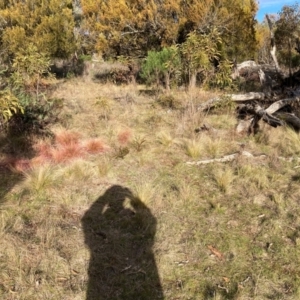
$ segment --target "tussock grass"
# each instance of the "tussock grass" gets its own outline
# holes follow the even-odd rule
[[[172,144],[176,142],[175,138],[172,135],[169,131],[159,131],[156,136],[158,143],[166,147],[168,147],[172,145]]]
[[[42,192],[49,187],[54,185],[56,180],[55,176],[53,172],[53,168],[49,165],[44,165],[38,168],[34,168],[32,171],[25,173],[25,179],[23,187],[28,190],[32,192],[37,193]]]
[[[79,160],[74,161],[65,167],[60,169],[59,176],[62,178],[67,178],[68,180],[77,182],[78,181],[88,181],[92,179],[99,174],[99,170],[97,170],[97,166],[90,162],[81,159]]]
[[[233,182],[235,177],[232,169],[230,168],[220,169],[222,168],[217,168],[217,169],[213,171],[213,178],[215,181],[217,186],[220,190],[222,192],[226,193],[230,191]]]
[[[234,133],[235,120],[229,108],[204,114],[197,112],[197,105],[211,98],[211,94],[201,91],[177,91],[173,101],[180,100],[184,105],[179,109],[161,108],[156,102],[156,96],[141,94],[137,85],[120,86],[96,84],[92,81],[72,79],[55,91],[53,96],[65,99],[61,124],[53,126],[54,138],[36,142],[32,159],[19,157],[17,162],[28,166],[19,168],[20,173],[0,170],[0,194],[3,199],[0,203],[0,299],[85,299],[91,283],[94,265],[99,267],[97,271],[105,293],[92,292],[96,298],[119,299],[260,299],[298,299],[300,294],[299,265],[300,250],[299,153],[299,135],[287,129],[263,127],[259,136],[239,136]],[[254,155],[267,154],[263,159],[239,157],[232,162],[201,165],[187,165],[185,161],[217,158],[246,149]],[[53,152],[68,148],[66,153],[60,153],[64,159],[54,159]],[[210,125],[211,130],[194,132],[204,124]],[[77,156],[75,149],[82,151]],[[284,159],[293,157],[292,162]],[[18,180],[10,182],[17,175]]]
[[[239,168],[238,171],[238,176],[244,179],[245,181],[245,185],[249,185],[254,189],[267,189],[270,185],[269,171],[267,168],[259,166],[249,164],[245,164]]]
[[[79,142],[80,134],[77,132],[67,131],[62,128],[59,129],[61,130],[56,130],[55,135],[55,143],[60,146],[67,146],[71,144],[76,144]]]
[[[55,165],[65,163],[72,160],[94,155],[101,154],[109,150],[109,147],[99,138],[95,138],[84,140],[80,139],[79,133],[63,130],[62,129],[54,135],[54,142],[47,140],[42,140],[33,145],[36,152],[36,155],[31,159],[9,159],[3,164],[11,167],[18,172],[24,172],[46,164],[51,165],[49,164]]]
[[[105,157],[98,161],[97,160],[97,165],[95,167],[97,171],[97,173],[100,177],[104,177],[108,175],[109,172],[112,167],[112,163],[110,159],[106,157]]]
[[[193,140],[184,140],[183,145],[186,155],[187,155],[192,158],[195,159],[199,158],[203,152],[204,145],[203,144],[201,140],[195,139],[191,139]]]
[[[87,153],[92,154],[98,154],[103,152],[108,149],[107,148],[107,147],[102,140],[98,138],[99,139],[93,139],[85,141],[83,145],[83,149],[87,151]]]
[[[224,155],[228,153],[234,153],[233,146],[232,148],[232,143],[225,140],[221,138],[212,138],[209,136],[204,136],[206,137],[202,138],[202,142],[206,156],[209,157],[213,158],[218,157]]]
[[[277,140],[275,143],[277,147],[276,147],[281,154],[282,155],[286,157],[297,156],[299,155],[300,151],[300,138],[298,133],[289,128],[286,128],[285,130],[281,132],[278,136]]]
[[[219,137],[216,137],[205,134],[201,134],[191,139],[183,139],[182,143],[185,154],[194,159],[200,158],[213,158],[220,157],[229,153],[236,153],[236,147],[231,141],[225,140]]]
[[[144,179],[134,184],[132,190],[135,196],[141,200],[144,204],[149,205],[154,201],[159,187],[154,184],[153,182],[149,182]]]

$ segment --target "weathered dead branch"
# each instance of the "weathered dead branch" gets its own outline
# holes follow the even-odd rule
[[[267,113],[272,114],[284,107],[288,105],[291,105],[296,103],[300,103],[300,97],[291,97],[293,98],[288,98],[280,100],[275,102],[271,105],[265,110]]]
[[[198,166],[199,165],[204,165],[212,163],[217,163],[219,162],[224,163],[233,161],[239,157],[241,157],[258,160],[262,160],[268,158],[268,156],[264,154],[258,155],[254,155],[247,151],[242,151],[240,152],[235,153],[228,155],[226,155],[220,158],[211,159],[196,161],[190,162],[186,162],[187,165],[194,165]],[[300,161],[300,157],[287,157],[289,158],[279,156],[277,159],[283,161],[287,162],[291,162],[296,161],[296,162]],[[298,166],[294,168],[299,168],[300,166]]]
[[[289,111],[281,111],[288,106],[290,110],[296,110],[299,105],[300,101],[300,97],[293,97],[280,100],[273,103],[265,109],[260,103],[245,104],[238,107],[238,112],[241,120],[243,118],[243,125],[239,125],[237,128],[238,132],[244,131],[248,131],[248,133],[257,133],[258,123],[261,120],[273,127],[288,125],[297,131],[300,131],[300,119],[294,114]],[[248,118],[248,123],[245,123],[246,115],[251,116],[251,118]],[[244,127],[248,126],[248,128]]]
[[[198,108],[199,111],[206,111],[212,109],[217,105],[218,105],[224,101],[224,99],[229,99],[233,101],[234,102],[242,102],[256,100],[263,100],[265,99],[265,95],[264,93],[256,92],[249,92],[251,93],[241,94],[231,94],[225,95],[222,97],[217,97],[209,100],[201,104]]]
[[[204,160],[193,162],[188,162],[185,164],[192,165],[201,165],[213,163],[218,162],[222,162],[222,163],[226,162],[230,162],[236,159],[237,157],[242,156],[249,158],[262,159],[266,158],[268,156],[264,155],[255,156],[250,153],[251,152],[245,151],[241,151],[243,152],[240,152],[224,156],[222,158],[218,158],[212,159]]]

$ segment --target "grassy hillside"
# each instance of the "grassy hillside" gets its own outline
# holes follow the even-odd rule
[[[66,300],[83,299],[240,299],[300,299],[300,251],[299,166],[300,140],[297,134],[285,128],[274,129],[264,125],[256,136],[236,135],[235,128],[234,106],[229,105],[205,114],[197,112],[197,105],[214,95],[198,90],[193,92],[177,91],[170,96],[156,96],[136,85],[122,86],[97,84],[86,79],[72,79],[61,83],[51,96],[64,99],[64,106],[57,123],[52,125],[53,137],[31,139],[30,148],[22,138],[12,137],[18,156],[14,170],[0,169],[0,246],[0,299],[62,299]],[[237,156],[232,162],[200,165],[186,164],[206,159],[217,158],[245,150],[256,157]],[[9,140],[3,138],[1,148],[2,154]],[[204,124],[211,129],[198,131]]]

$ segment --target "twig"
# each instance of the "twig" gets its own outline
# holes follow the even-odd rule
[[[220,285],[219,283],[217,287],[220,289],[221,289],[225,290],[228,295],[229,291],[228,288],[225,287]]]
[[[133,266],[131,265],[127,267],[126,267],[120,271],[122,273],[128,270]]]
[[[129,34],[143,33],[146,31],[142,30],[138,30],[134,29],[131,25],[127,24],[126,27],[130,29],[132,31],[126,32],[122,32],[121,35],[122,36]]]
[[[256,296],[257,292],[258,283],[260,278],[261,272],[260,270],[260,274],[259,272],[255,285],[254,294],[254,298]]]

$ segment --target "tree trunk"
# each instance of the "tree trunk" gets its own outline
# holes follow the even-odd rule
[[[194,89],[196,87],[196,83],[197,73],[195,70],[191,75],[189,81],[189,89]]]
[[[168,71],[166,71],[164,72],[165,88],[168,93],[170,90],[170,75]]]
[[[268,24],[270,31],[271,44],[271,48],[270,53],[275,64],[276,69],[278,73],[282,73],[279,71],[281,71],[277,60],[276,53],[276,47],[274,35],[273,29],[273,25],[271,20],[268,14],[266,14],[266,19],[267,17]]]

